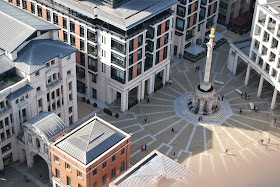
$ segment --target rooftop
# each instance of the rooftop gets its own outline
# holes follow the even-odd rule
[[[55,138],[59,137],[60,135],[68,130],[68,126],[64,123],[60,117],[53,113],[49,112],[42,112],[33,118],[29,120],[24,123],[24,126],[28,128],[39,135],[41,135],[46,138],[46,139],[48,142],[52,142]]]
[[[188,170],[166,156],[155,150],[148,155],[123,174],[117,179],[110,184],[110,186],[124,187],[131,186],[135,186],[152,187],[156,186],[160,187],[171,186],[185,186],[188,184],[194,183],[198,180],[198,176],[194,173]]]
[[[279,19],[280,17],[280,1],[278,0],[267,0],[267,3],[260,6],[263,6],[269,9],[269,11],[273,13],[274,15],[278,16]]]
[[[236,41],[234,41],[233,44],[238,48],[245,54],[249,57],[250,50],[251,44],[251,38],[247,38],[242,40]]]
[[[126,137],[131,137],[127,134],[101,119],[95,116],[91,119],[70,132],[69,131],[68,135],[57,141],[55,144],[56,147],[73,157],[82,163],[86,165],[104,153],[122,140]]]
[[[14,69],[14,63],[6,56],[4,51],[0,49],[0,74],[4,73],[12,69],[13,67]]]
[[[62,0],[53,0],[53,2],[57,3],[76,11],[80,13],[93,19],[99,19],[123,30],[127,30],[162,12],[168,9],[177,4],[178,4],[178,0],[131,0],[126,2],[115,8],[108,6],[101,2],[93,0],[66,0],[68,1]]]
[[[45,40],[33,40],[18,53],[18,58],[14,61],[15,63],[16,68],[17,68],[24,72],[28,74],[31,74],[41,69],[46,66],[46,62],[56,57],[63,58],[77,51],[77,49],[61,41],[57,40],[43,39]]]
[[[0,21],[1,25],[0,34],[0,49],[10,52],[12,52],[37,31],[42,31],[59,30],[60,28],[29,13],[11,4],[4,1],[0,1]]]

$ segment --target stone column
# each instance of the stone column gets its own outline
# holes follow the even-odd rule
[[[155,77],[154,76],[156,75],[152,75],[150,79],[149,77],[148,84],[148,89],[149,87],[148,92],[149,95],[154,92],[154,83]]]
[[[26,154],[27,164],[28,168],[32,168],[34,164],[34,161],[33,154],[26,152]]]
[[[162,84],[165,85],[166,79],[166,67],[164,67],[163,71]]]
[[[51,163],[48,163],[49,176],[49,180],[51,184],[52,182],[52,170]]]
[[[276,100],[277,100],[278,91],[275,87],[274,90],[271,104],[271,109],[275,109]]]
[[[233,70],[233,75],[236,75],[236,73],[238,62],[238,56],[237,52],[234,59]]]
[[[145,89],[145,81],[142,81],[141,88],[141,96],[140,97],[142,101],[144,99]]]
[[[166,81],[169,81],[170,69],[170,60],[166,67]]]
[[[140,83],[137,88],[137,99],[139,103],[141,100],[141,83]]]
[[[124,112],[128,109],[128,95],[127,91],[123,92],[121,94],[121,111]]]
[[[113,98],[113,92],[111,87],[109,86],[107,86],[107,97],[106,101],[109,105],[110,104],[112,103],[114,99]]]
[[[250,74],[250,70],[251,68],[249,62],[248,64],[246,73],[245,82],[245,86],[249,86],[248,85]]]
[[[257,96],[257,97],[261,97],[263,85],[263,81],[264,81],[263,75],[261,75],[258,89]]]

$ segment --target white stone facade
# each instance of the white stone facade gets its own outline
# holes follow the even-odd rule
[[[183,55],[186,48],[193,44],[197,44],[200,45],[204,44],[205,40],[205,36],[209,34],[211,28],[216,28],[217,20],[218,18],[219,0],[181,0],[175,9],[176,13],[175,12],[174,25],[174,30],[173,32],[174,40],[172,44],[172,55],[178,56]]]
[[[254,69],[260,76],[259,88],[256,96],[261,97],[264,80],[270,83],[274,88],[271,104],[271,109],[276,109],[276,100],[278,93],[280,90],[280,78],[279,74],[280,60],[280,54],[279,56],[280,46],[279,44],[280,40],[280,20],[278,16],[280,12],[279,5],[280,5],[279,1],[267,4],[264,2],[260,1],[255,8],[254,19],[252,24],[251,37],[252,38],[249,53],[246,57],[244,52],[236,47],[236,45],[232,45],[229,56],[228,66],[231,71],[235,74],[238,63],[238,58],[240,58],[247,63],[247,68],[245,80],[245,85],[249,85],[249,80],[251,69]]]
[[[75,53],[73,53],[63,58],[56,57],[47,62],[49,66],[31,74],[27,74],[17,68],[16,69],[17,78],[23,79],[16,83],[12,81],[5,83],[1,83],[0,100],[1,105],[0,114],[0,129],[1,139],[0,146],[2,150],[0,153],[0,171],[9,162],[19,160],[19,150],[18,152],[17,136],[22,136],[23,132],[23,128],[22,124],[26,121],[34,117],[44,111],[48,111],[56,113],[68,126],[72,123],[74,123],[78,120],[77,109],[76,75],[76,68],[75,66],[76,62]],[[27,85],[34,88],[16,98],[11,100],[6,97]],[[33,40],[37,40],[41,38],[48,39],[57,39],[57,37],[52,38],[48,38],[48,36],[57,35],[57,31],[48,31],[50,32],[33,39]],[[23,47],[20,46],[12,55],[16,55]],[[2,159],[7,156],[11,156],[12,159],[5,161]],[[69,83],[73,84],[69,90]],[[50,81],[48,83],[48,77],[51,77]],[[68,109],[72,107],[71,113]],[[52,93],[54,93],[54,97],[52,99]],[[71,98],[68,96],[72,94]]]
[[[76,53],[77,59],[77,86],[78,92],[83,94],[87,97],[94,98],[103,103],[110,104],[116,100],[121,94],[121,111],[126,111],[128,108],[128,101],[129,93],[132,89],[137,88],[137,101],[144,99],[144,94],[150,94],[154,92],[155,78],[157,73],[161,72],[163,86],[169,80],[170,56],[172,36],[171,35],[173,14],[171,10],[160,18],[157,18],[149,24],[154,33],[152,37],[148,38],[146,37],[148,29],[144,27],[128,36],[123,36],[114,31],[101,26],[97,27],[91,23],[70,14],[66,14],[63,10],[49,4],[47,6],[39,1],[27,1],[27,7],[25,8],[23,6],[22,0],[20,0],[19,7],[23,8],[29,11],[29,3],[31,2],[35,9],[34,14],[62,28],[59,32],[59,39],[75,47],[80,51]],[[137,48],[130,51],[130,41],[138,37],[142,37],[142,43]],[[125,51],[120,51],[113,48],[111,44],[113,40],[123,47]],[[133,53],[139,53],[138,60],[133,60],[133,64],[129,63],[129,56]],[[123,64],[114,63],[112,57],[113,54],[119,58],[125,59]],[[157,33],[158,28],[162,27],[162,23],[167,24],[167,21],[169,25],[165,31]],[[147,61],[147,54],[150,54],[151,63],[150,68],[145,68],[145,61]],[[154,47],[147,52],[147,46],[148,42]],[[131,67],[133,72],[133,77],[130,81],[129,73]],[[116,75],[111,71],[116,71],[118,77],[112,78]],[[164,44],[160,43],[165,36]],[[157,42],[161,44],[158,47]],[[164,55],[164,58],[159,57]]]

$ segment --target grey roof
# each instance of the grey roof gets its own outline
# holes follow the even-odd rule
[[[25,86],[11,93],[7,96],[7,99],[12,101],[13,100],[14,100],[23,95],[29,92],[34,89],[34,88],[28,85]]]
[[[8,71],[9,70],[13,68],[14,68],[14,63],[5,55],[4,51],[0,49],[0,74],[1,74]]]
[[[56,144],[57,147],[86,165],[105,152],[126,137],[112,129],[108,126],[102,123],[96,119],[94,119],[88,123],[81,128],[75,131],[67,137],[61,141]]]
[[[159,186],[185,186],[186,184],[190,184],[195,182],[199,179],[197,175],[183,167],[174,161],[170,159],[164,155],[156,153],[154,151],[146,157],[140,162],[134,165],[134,167],[130,169],[115,181],[114,185],[118,187],[136,186],[139,187],[153,187],[155,186],[154,182],[157,181]],[[178,185],[182,183],[184,185]]]
[[[24,124],[27,128],[31,126],[32,128],[30,129],[34,129],[36,134],[43,136],[49,142],[51,142],[60,135],[68,130],[68,126],[63,122],[61,118],[54,113],[48,112],[42,112],[38,114],[38,115],[31,119],[25,122]]]
[[[18,53],[18,58],[14,61],[15,63],[16,68],[18,68],[22,71],[28,74],[31,74],[41,69],[46,66],[45,63],[50,60],[56,57],[63,58],[77,51],[77,49],[61,41],[57,40],[54,40],[47,39],[43,40],[33,40]]]
[[[0,21],[1,25],[0,34],[0,48],[4,49],[5,51],[12,52],[20,45],[25,41],[34,33],[37,31],[59,30],[60,28],[50,23],[31,14],[23,10],[4,1],[0,1]]]
[[[127,30],[164,11],[168,9],[177,4],[178,4],[178,0],[130,0],[126,2],[115,8],[110,7],[105,5],[104,4],[94,0],[85,0],[81,1],[77,0],[53,0],[56,2],[64,6],[72,9],[93,19],[96,18],[108,23],[124,30]]]

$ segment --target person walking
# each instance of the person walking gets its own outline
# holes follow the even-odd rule
[[[144,118],[145,124],[147,120],[147,117]]]
[[[143,144],[141,147],[142,152],[144,149]]]
[[[226,149],[224,153],[227,154],[228,154],[228,149]]]
[[[241,107],[240,109],[240,114],[242,114],[242,110],[243,111]]]
[[[150,98],[148,98],[147,101],[147,103],[150,103]]]
[[[147,145],[145,144],[144,149],[146,152],[147,146]]]
[[[177,157],[176,156],[176,153],[174,151],[173,158]]]
[[[268,138],[268,145],[270,142],[270,138]]]
[[[275,116],[274,123],[278,122],[277,121],[277,118]]]
[[[172,127],[171,132],[174,133],[174,128],[173,129]]]
[[[222,102],[224,98],[224,95],[222,95]]]

